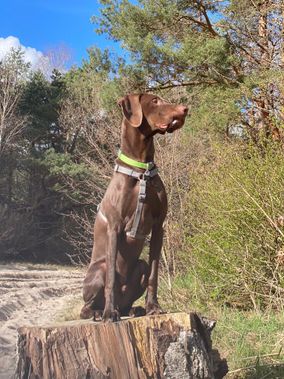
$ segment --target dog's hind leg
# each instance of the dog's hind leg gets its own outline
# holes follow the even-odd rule
[[[106,266],[105,262],[99,261],[101,262],[92,262],[89,267],[83,284],[83,297],[85,304],[82,309],[80,314],[80,318],[85,319],[90,318],[94,316],[96,318],[97,315],[101,313],[105,306],[104,293]]]
[[[122,295],[122,299],[119,305],[121,313],[124,317],[129,315],[136,316],[145,315],[145,309],[141,307],[132,307],[133,303],[142,296],[146,289],[148,284],[149,271],[149,267],[147,263],[143,260],[138,260],[138,261],[126,285],[121,288]]]

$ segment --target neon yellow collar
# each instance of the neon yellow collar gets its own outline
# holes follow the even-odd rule
[[[119,150],[118,154],[118,158],[123,162],[131,166],[138,168],[147,170],[151,170],[154,166],[154,162],[150,162],[146,163],[134,160],[135,159],[130,158],[124,154]]]

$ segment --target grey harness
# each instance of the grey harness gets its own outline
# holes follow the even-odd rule
[[[144,239],[145,235],[138,234],[138,230],[141,218],[143,207],[146,197],[146,193],[147,181],[152,178],[158,174],[158,169],[156,166],[154,169],[154,162],[151,168],[145,171],[144,173],[138,172],[130,168],[125,167],[117,164],[115,165],[114,172],[116,172],[124,174],[134,178],[134,179],[139,180],[139,190],[137,204],[135,212],[134,219],[131,230],[125,234],[130,237],[136,239]],[[105,216],[99,209],[99,211],[104,219],[107,220]]]

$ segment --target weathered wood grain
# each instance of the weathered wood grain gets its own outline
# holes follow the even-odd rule
[[[50,326],[38,327],[24,327],[19,329],[18,348],[18,360],[16,378],[23,379],[102,379],[106,378],[119,379],[141,379],[156,378],[181,379],[185,378],[204,379],[219,379],[225,375],[226,367],[225,361],[220,360],[219,356],[214,360],[217,352],[212,351],[210,333],[215,324],[201,318],[194,313],[174,313],[160,315],[126,319],[116,323],[106,323],[89,321],[74,321]]]

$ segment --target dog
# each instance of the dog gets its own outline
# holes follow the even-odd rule
[[[163,239],[163,225],[167,212],[167,198],[165,188],[158,174],[154,159],[154,144],[153,137],[157,134],[171,133],[183,126],[189,109],[183,105],[174,105],[153,94],[131,94],[120,99],[118,103],[122,109],[123,117],[121,133],[121,150],[118,155],[113,175],[99,208],[94,227],[94,243],[91,260],[83,285],[83,298],[85,303],[81,311],[80,317],[84,319],[94,317],[94,319],[101,318],[105,321],[118,321],[120,317],[131,314],[135,316],[143,314],[151,315],[163,313],[157,298],[158,274],[158,268]],[[146,238],[151,232],[149,262],[139,259]],[[133,303],[146,291],[145,309],[141,307],[132,308]]]

